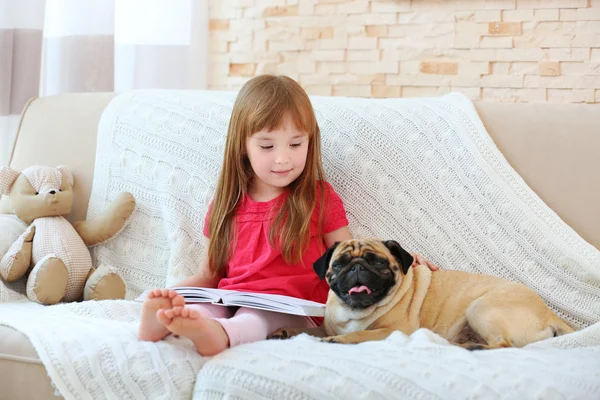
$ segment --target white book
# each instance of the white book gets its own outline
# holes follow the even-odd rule
[[[325,304],[287,296],[271,294],[266,294],[209,288],[193,287],[174,287],[169,289],[174,290],[185,298],[186,304],[201,303],[209,303],[217,305],[226,306],[244,307],[295,315],[321,317],[325,316]],[[144,291],[135,301],[144,301],[147,296],[148,291]]]

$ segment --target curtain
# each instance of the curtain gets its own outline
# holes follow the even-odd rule
[[[0,165],[6,165],[21,111],[29,97],[78,92],[116,91],[147,88],[180,89],[206,89],[208,46],[208,1],[201,0],[0,0]]]

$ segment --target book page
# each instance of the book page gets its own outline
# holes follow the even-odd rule
[[[275,304],[280,304],[290,306],[295,306],[324,307],[324,304],[312,301],[281,295],[234,291],[224,291],[220,294],[228,301],[246,299],[256,299],[260,302],[262,301]]]
[[[213,288],[187,287],[176,287],[172,289],[176,291],[180,294],[185,297],[186,301],[190,303],[195,302],[200,302],[203,300],[219,303],[221,302],[221,298],[229,291]]]
[[[295,315],[316,316],[325,316],[325,305],[321,303],[281,295],[256,293],[233,291],[229,291],[223,295],[223,300],[226,305],[233,305],[237,306],[263,309],[276,312],[282,312]]]
[[[224,291],[217,289],[210,288],[190,287],[173,287],[167,289],[174,290],[181,295],[186,299],[186,303],[209,302],[220,302],[221,297]],[[145,290],[135,301],[144,301],[146,298],[149,290]]]
[[[186,304],[203,303],[210,303],[223,306],[228,306],[245,307],[296,315],[321,317],[325,315],[325,305],[320,303],[281,295],[246,292],[211,288],[189,287],[174,287],[169,289],[176,291],[185,298]],[[146,298],[148,290],[135,300],[142,301]]]

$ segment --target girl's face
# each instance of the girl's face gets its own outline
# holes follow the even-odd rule
[[[250,189],[254,194],[258,194],[262,197],[273,198],[279,194],[303,172],[306,163],[309,141],[307,134],[298,130],[289,114],[285,114],[279,128],[271,131],[264,130],[255,133],[246,140],[246,147],[247,155],[254,173],[254,177]],[[258,201],[267,201],[263,198]]]

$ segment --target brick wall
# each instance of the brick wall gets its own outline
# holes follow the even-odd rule
[[[299,81],[310,94],[371,97],[424,96],[459,91],[474,99],[527,102],[600,102],[600,0],[210,0],[210,84],[212,89],[236,89],[252,76],[262,73],[285,74]]]

